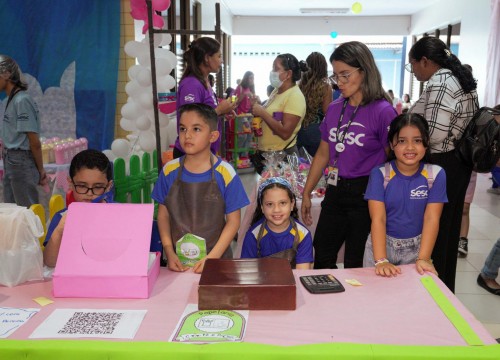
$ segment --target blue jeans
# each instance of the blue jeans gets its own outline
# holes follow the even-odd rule
[[[490,279],[497,279],[498,273],[500,266],[500,237],[496,243],[491,250],[486,260],[483,268],[481,272],[484,277]]]
[[[386,253],[387,258],[392,264],[397,265],[411,264],[415,263],[419,252],[421,241],[421,235],[412,238],[404,239],[398,239],[386,235]],[[374,260],[372,240],[370,234],[366,243],[363,261],[363,267],[373,267],[375,259]]]
[[[492,188],[498,188],[500,185],[500,166],[497,166],[493,168],[491,172],[492,178]]]
[[[4,191],[4,202],[9,203],[15,203],[20,206],[30,207],[33,204],[39,203],[37,186],[40,180],[40,176],[33,157],[31,151],[27,150],[5,150],[4,157],[4,175],[3,179]]]

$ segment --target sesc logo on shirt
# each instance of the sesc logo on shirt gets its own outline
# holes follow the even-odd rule
[[[347,124],[345,124],[340,127],[339,134],[343,139],[343,143],[348,145],[352,145],[354,144],[360,147],[364,146],[362,139],[367,135],[364,133],[357,133],[352,131],[345,133]],[[334,127],[330,129],[330,133],[329,140],[335,143],[337,142],[337,129]],[[366,127],[360,123],[356,122],[352,122],[349,127],[358,126],[362,128]]]
[[[428,195],[428,186],[426,185],[421,185],[416,188],[410,191],[410,199],[414,199],[416,200],[423,199],[427,199]]]
[[[194,102],[195,98],[194,94],[186,94],[184,98],[185,102],[189,102],[190,103]]]

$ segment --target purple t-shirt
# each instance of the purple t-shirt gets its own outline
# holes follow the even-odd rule
[[[432,165],[432,176],[434,180],[431,189],[429,189],[428,173],[422,161],[417,172],[411,176],[406,176],[400,173],[396,166],[394,161],[392,161],[390,178],[384,190],[385,164],[375,168],[371,171],[369,182],[365,194],[365,200],[376,200],[384,203],[386,211],[386,231],[387,235],[400,239],[405,239],[417,236],[422,233],[423,223],[425,210],[428,203],[447,203],[446,184],[446,175],[444,170],[437,165]]]
[[[187,76],[179,83],[176,102],[177,109],[179,109],[182,105],[190,103],[202,103],[210,106],[215,109],[218,103],[216,96],[212,88],[206,88],[195,76]],[[222,133],[222,125],[219,119],[218,126],[218,130],[220,134],[219,139],[215,142],[211,144],[211,149],[214,154],[219,150]],[[182,148],[179,142],[178,136],[175,143],[175,147],[179,150],[183,152]],[[179,113],[177,110],[177,131],[179,134],[179,126],[180,118]]]
[[[350,179],[369,175],[371,170],[376,166],[385,162],[386,156],[385,149],[388,145],[388,130],[390,124],[397,114],[393,106],[385,100],[376,100],[366,105],[359,106],[355,116],[344,137],[345,151],[336,154],[335,147],[337,140],[337,128],[345,99],[341,98],[331,103],[328,109],[324,120],[320,126],[322,140],[329,144],[329,165],[333,167],[336,156],[337,160],[336,166],[339,170],[339,176]],[[347,104],[339,133],[343,134],[356,107]]]

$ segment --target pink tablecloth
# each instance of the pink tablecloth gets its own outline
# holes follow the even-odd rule
[[[412,265],[402,266],[403,274],[395,278],[383,278],[376,276],[371,268],[353,269],[295,271],[297,286],[297,311],[251,311],[244,342],[280,345],[294,345],[331,342],[343,342],[373,344],[436,345],[466,345],[464,340],[434,302],[419,280],[420,276]],[[134,341],[168,341],[187,303],[197,303],[197,286],[200,276],[192,273],[175,273],[162,268],[151,298],[114,300],[100,299],[70,299],[56,298],[54,303],[46,306],[26,324],[11,335],[9,339],[27,339],[36,327],[56,308],[125,309],[148,309],[147,314],[136,336]],[[52,282],[26,284],[11,288],[0,287],[0,307],[15,307],[28,308],[39,307],[32,299],[41,296],[52,298]],[[299,275],[324,273],[332,272],[343,284],[346,289],[345,293],[312,295],[303,288],[298,279]],[[439,279],[434,278],[442,290],[485,344],[497,343],[476,319],[442,283]],[[344,279],[358,279],[364,286],[356,287],[348,285]]]

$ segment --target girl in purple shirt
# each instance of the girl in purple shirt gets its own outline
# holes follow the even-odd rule
[[[329,168],[328,186],[314,238],[315,258],[314,268],[336,268],[337,253],[345,241],[344,268],[362,267],[365,244],[371,225],[367,202],[363,199],[371,169],[377,165],[385,162],[388,146],[387,136],[390,123],[397,115],[386,93],[382,87],[380,73],[375,63],[373,56],[367,46],[362,43],[353,41],[345,43],[335,49],[330,58],[334,71],[332,78],[342,92],[342,97],[330,104],[321,127],[321,142],[313,160],[304,190],[302,205],[302,218],[307,226],[312,224],[311,209],[311,192],[323,174],[325,168]]]
[[[217,115],[223,115],[231,112],[235,110],[237,103],[229,100],[223,100],[219,103],[215,94],[209,82],[208,77],[209,73],[217,73],[220,69],[222,62],[221,46],[219,42],[209,37],[202,37],[193,41],[183,56],[186,67],[178,87],[176,105],[178,110],[183,105],[189,103],[202,103],[210,106],[215,109]],[[177,158],[184,154],[178,138],[176,139],[174,151],[174,157]],[[215,154],[220,149],[220,138],[211,145],[211,151]],[[219,117],[218,130],[222,134],[222,124]],[[177,114],[177,132],[179,129],[179,114]]]

